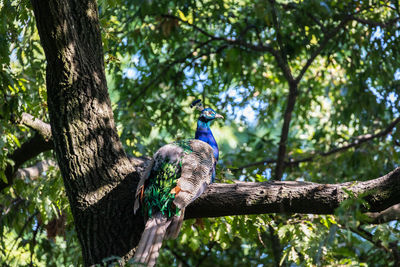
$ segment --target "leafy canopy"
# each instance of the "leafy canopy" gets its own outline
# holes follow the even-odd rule
[[[399,114],[400,70],[399,1],[250,1],[246,0],[174,1],[147,1],[99,0],[99,11],[109,89],[118,129],[127,152],[135,156],[150,155],[162,144],[194,136],[196,114],[188,105],[197,96],[227,118],[225,122],[212,125],[221,150],[217,182],[230,182],[235,179],[247,181],[266,181],[273,177],[291,81],[296,80],[297,94],[287,139],[286,160],[298,163],[286,165],[282,179],[330,183],[371,179],[389,172],[399,164],[399,146],[393,142],[400,138],[398,127],[391,130],[390,134],[334,153],[327,153],[358,141],[363,136],[384,130]],[[231,265],[235,266],[278,265],[380,265],[395,264],[390,248],[399,237],[399,222],[377,225],[359,224],[364,219],[359,210],[363,204],[354,198],[349,200],[331,216],[272,214],[205,219],[193,226],[187,222],[177,241],[168,241],[159,260],[161,267],[182,262],[185,266]],[[18,179],[1,194],[0,243],[0,259],[11,266],[34,264],[39,266],[81,264],[80,252],[59,171],[50,169],[35,179]],[[12,162],[8,156],[35,133],[16,123],[23,111],[48,122],[46,100],[45,73],[46,65],[29,0],[0,0],[0,80],[2,97],[0,103],[0,178],[6,180],[4,169]],[[48,237],[50,221],[66,219],[63,236]],[[25,168],[47,158],[54,158],[51,151],[25,163]]]

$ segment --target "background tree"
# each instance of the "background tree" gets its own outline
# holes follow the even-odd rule
[[[398,1],[254,1],[101,1],[98,8],[95,1],[21,1],[0,1],[0,23],[1,145],[1,261],[12,266],[27,264],[35,265],[90,264],[121,258],[126,261],[132,256],[143,226],[142,218],[133,216],[132,207],[135,185],[148,156],[164,143],[193,135],[195,118],[187,105],[197,96],[227,116],[226,123],[215,130],[222,152],[217,181],[225,183],[242,182],[231,185],[216,184],[188,210],[187,218],[214,217],[194,225],[186,224],[178,240],[166,242],[159,265],[269,265],[282,266],[292,264],[313,265],[346,264],[399,265],[399,168],[392,172],[398,165],[399,140],[399,24],[400,14]],[[259,215],[229,216],[235,214],[255,214]]]

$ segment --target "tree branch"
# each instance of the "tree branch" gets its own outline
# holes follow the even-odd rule
[[[395,18],[391,19],[386,22],[383,22],[366,19],[353,16],[352,15],[352,19],[363,24],[365,24],[369,26],[375,27],[380,26],[378,27],[384,28],[394,24],[398,21],[400,20],[400,17]]]
[[[400,257],[399,257],[397,245],[397,241],[393,242],[390,242],[388,247],[384,245],[382,241],[379,239],[376,240],[373,235],[368,231],[364,229],[360,226],[356,227],[358,228],[351,228],[350,230],[355,233],[362,237],[366,240],[368,241],[376,247],[390,254],[390,257],[394,260],[395,264],[394,266],[399,266]]]
[[[13,183],[14,176],[19,167],[25,162],[35,157],[41,153],[49,150],[53,149],[53,141],[44,139],[42,135],[36,133],[33,137],[26,142],[22,144],[20,148],[16,149],[8,158],[14,162],[14,165],[10,164],[6,165],[5,174],[7,179],[7,183],[0,181],[0,191],[1,191]]]
[[[307,70],[315,59],[322,51],[333,37],[346,25],[348,21],[350,21],[352,17],[351,16],[347,16],[333,29],[327,33],[319,44],[319,45],[314,51],[303,67],[298,75],[295,79],[296,83],[299,83]]]
[[[326,152],[320,152],[316,151],[310,152],[311,156],[301,159],[297,159],[285,161],[285,165],[289,165],[293,166],[303,162],[310,162],[317,156],[323,156],[323,157],[331,155],[340,152],[350,149],[350,148],[359,146],[362,144],[377,138],[383,137],[389,134],[393,129],[400,121],[400,117],[393,121],[384,129],[375,134],[371,134],[361,135],[355,138],[354,137],[355,141],[347,145],[332,149]],[[260,165],[269,164],[273,164],[278,161],[275,159],[267,159],[265,160],[247,164],[239,167],[234,170],[239,170]]]
[[[50,125],[38,119],[27,113],[23,113],[19,123],[28,127],[36,131],[35,135],[23,144],[10,155],[8,157],[14,164],[8,164],[5,169],[5,174],[7,179],[7,183],[1,180],[0,181],[0,191],[12,185],[15,175],[18,169],[22,164],[38,155],[43,152],[53,149],[53,141],[51,137],[51,130]]]
[[[286,156],[286,145],[289,132],[290,123],[296,100],[298,93],[297,84],[292,82],[293,83],[289,83],[289,92],[285,111],[284,115],[284,119],[280,137],[278,153],[277,162],[275,170],[275,174],[273,178],[275,180],[281,180],[283,173],[285,165],[284,164],[284,160]]]
[[[18,169],[15,174],[15,177],[18,178],[22,179],[26,178],[31,180],[35,180],[36,178],[40,176],[40,174],[47,171],[51,167],[58,167],[57,163],[53,160],[47,159],[49,160],[44,160],[39,162],[33,166],[25,168]]]
[[[391,122],[391,123],[383,130],[375,134],[368,134],[359,136],[355,138],[355,141],[347,145],[333,149],[327,152],[319,152],[309,157],[302,159],[291,161],[290,161],[286,164],[291,165],[295,165],[299,163],[312,161],[313,158],[317,156],[328,156],[360,145],[371,140],[388,135],[392,130],[400,121],[400,117]]]
[[[280,67],[285,77],[289,84],[293,82],[293,78],[292,73],[287,60],[287,55],[285,47],[283,43],[281,34],[280,25],[280,21],[279,23],[275,4],[275,0],[269,0],[270,3],[272,7],[272,17],[276,33],[276,36],[279,48],[279,53],[274,54],[275,58],[279,62],[278,64]]]
[[[166,63],[162,68],[161,66],[161,70],[158,75],[144,86],[137,95],[131,103],[130,106],[134,104],[146,91],[162,77],[166,75],[164,74],[169,71],[170,68],[177,64],[185,62],[187,59],[191,58],[193,54],[196,50],[201,48],[207,45],[211,42],[215,40],[211,38],[201,43],[194,48],[193,51],[182,57],[171,61]]]
[[[289,85],[289,91],[286,108],[284,114],[284,120],[281,133],[281,137],[279,143],[277,162],[275,169],[275,174],[273,178],[275,180],[281,180],[283,173],[285,167],[284,160],[286,156],[286,146],[290,125],[290,123],[296,100],[298,93],[298,85],[303,76],[309,67],[315,59],[321,52],[325,48],[328,43],[346,24],[351,18],[349,16],[342,20],[334,29],[324,36],[324,39],[320,43],[317,49],[315,50],[307,61],[305,65],[301,70],[298,76],[293,80],[293,78],[289,66],[287,62],[285,50],[282,43],[280,33],[279,25],[277,18],[276,11],[274,7],[274,1],[270,0],[273,8],[273,18],[277,34],[277,40],[280,47],[281,53],[279,57],[275,56],[278,63],[281,67],[284,73]],[[279,64],[280,59],[283,62]]]
[[[28,127],[34,130],[41,135],[44,139],[49,140],[51,139],[51,128],[49,124],[44,122],[41,120],[36,118],[29,114],[24,112],[21,117],[19,123]]]
[[[216,36],[202,29],[194,24],[184,20],[176,16],[168,14],[165,14],[161,17],[171,18],[175,19],[181,22],[199,32],[208,37],[212,40],[217,41],[222,41],[230,45],[245,47],[245,48],[258,52],[266,52],[270,53],[275,57],[280,57],[278,52],[271,47],[272,46],[260,45],[255,45],[251,43],[244,42],[243,40],[237,39],[233,39],[224,37]],[[282,63],[281,59],[280,62]]]
[[[393,171],[379,178],[367,181],[360,182],[356,181],[337,184],[320,184],[308,182],[288,181],[280,181],[256,183],[252,182],[240,182],[233,184],[211,184],[205,192],[186,209],[185,218],[190,218],[213,217],[250,214],[281,213],[332,214],[337,207],[350,196],[343,189],[353,192],[356,196],[362,194],[365,201],[369,203],[369,212],[380,212],[400,202],[400,167]]]
[[[374,240],[374,236],[371,233],[360,227],[356,227],[358,228],[350,228],[350,230],[358,235],[368,241],[376,247],[388,253],[391,253],[390,249],[383,245],[381,240]]]
[[[400,204],[396,204],[380,212],[369,212],[365,214],[372,220],[368,222],[374,224],[379,224],[389,222],[395,220],[400,220]]]

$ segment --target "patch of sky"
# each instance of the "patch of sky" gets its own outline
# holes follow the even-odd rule
[[[265,178],[265,180],[270,180],[272,177],[272,172],[271,168],[268,168],[264,170],[262,174],[262,176],[266,177]]]
[[[376,30],[372,33],[370,41],[372,43],[373,41],[374,43],[374,47],[377,49],[379,48],[378,46],[378,42],[374,42],[376,40],[379,40],[380,42],[381,47],[384,49],[388,46],[387,45],[384,41],[383,37],[384,35],[384,31],[381,27],[377,26]]]
[[[138,77],[138,73],[136,69],[137,68],[125,68],[123,72],[123,77],[125,78],[132,79],[136,79]]]
[[[14,49],[10,55],[10,61],[12,62],[16,62],[17,60],[17,49]]]
[[[126,36],[125,38],[122,39],[122,43],[126,46],[128,44],[128,40]]]
[[[396,80],[400,80],[400,69],[397,69],[395,73],[394,74],[394,79]]]
[[[376,39],[382,39],[384,32],[380,26],[377,26],[376,30],[372,33],[370,41],[372,42],[373,41]]]
[[[136,68],[137,67],[128,67],[123,70],[123,76],[124,78],[133,79],[137,79],[139,75],[139,73]],[[140,62],[140,58],[139,54],[136,54],[131,57],[130,65],[138,66],[138,65]]]
[[[140,57],[139,54],[136,54],[131,57],[131,62],[133,62],[133,64],[138,65],[140,61]]]
[[[244,96],[248,93],[249,89],[242,87],[238,88],[231,88],[224,92],[220,93],[220,98],[223,99],[227,98],[231,99],[231,103],[228,103],[227,108],[226,106],[228,115],[237,122],[241,122],[245,121],[250,125],[254,125],[257,121],[258,109],[265,109],[267,105],[254,97],[244,102]]]
[[[224,31],[223,35],[226,36],[230,34],[232,29],[232,25],[228,24],[224,30]]]
[[[376,97],[378,103],[380,103],[385,100],[386,105],[388,108],[392,108],[392,110],[395,114],[399,114],[399,111],[397,107],[400,99],[399,98],[400,95],[398,93],[392,92],[386,95],[385,93],[372,86],[371,80],[370,77],[367,81],[368,88]],[[395,81],[400,79],[400,71],[398,70],[397,70],[394,76]]]

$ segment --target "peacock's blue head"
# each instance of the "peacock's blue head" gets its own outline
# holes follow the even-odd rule
[[[211,108],[204,108],[201,102],[201,100],[196,100],[191,103],[191,107],[193,108],[194,107],[200,111],[202,111],[198,120],[200,121],[208,124],[215,119],[221,118],[225,118],[223,116],[217,113]]]
[[[211,108],[206,108],[201,111],[201,116],[200,114],[199,120],[206,122],[208,122],[218,118],[224,118],[223,116],[217,113]]]

